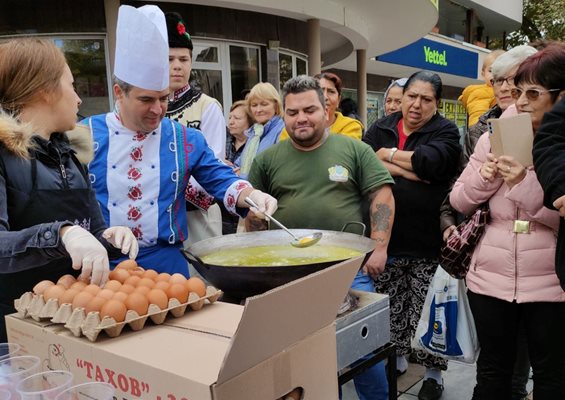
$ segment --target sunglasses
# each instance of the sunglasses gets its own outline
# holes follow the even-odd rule
[[[518,100],[524,92],[529,101],[534,101],[538,99],[542,95],[546,93],[554,92],[558,92],[563,89],[551,89],[547,90],[533,89],[529,89],[525,90],[518,88],[514,88],[509,91],[513,99]]]

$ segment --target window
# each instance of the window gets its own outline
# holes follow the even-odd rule
[[[450,120],[455,123],[460,130],[460,131],[466,129],[467,117],[466,111],[461,102],[454,100],[450,100],[442,99],[438,108],[439,111],[445,118]]]
[[[260,81],[260,64],[259,47],[233,44],[226,42],[218,42],[194,39],[193,62],[190,84],[206,94],[215,98],[221,103],[226,117],[229,113],[229,108],[233,102],[240,99],[242,90],[249,89]]]
[[[280,51],[279,54],[279,83],[281,91],[286,81],[295,76],[303,74],[307,74],[307,60],[296,55]]]
[[[220,51],[218,44],[210,44],[203,42],[193,42],[194,47],[193,52],[193,61],[190,82],[191,86],[216,99],[223,105],[224,103],[224,86],[222,76],[222,69]]]
[[[86,38],[82,39],[68,38],[55,38],[54,42],[64,53],[75,80],[75,89],[82,101],[79,110],[79,118],[108,112],[111,108],[107,72],[106,55],[105,42],[103,38]]]
[[[242,94],[243,90],[250,89],[259,82],[259,50],[256,48],[231,45],[229,47],[230,56],[229,58],[230,62],[231,84],[232,102],[243,99]]]

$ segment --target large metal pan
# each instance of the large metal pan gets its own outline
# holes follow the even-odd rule
[[[184,256],[211,284],[225,292],[227,296],[240,299],[259,294],[314,272],[321,270],[344,260],[302,265],[293,265],[266,267],[246,266],[225,266],[205,264],[200,258],[223,249],[276,245],[288,243],[290,235],[280,230],[267,231],[233,234],[221,236],[200,241],[189,246],[182,251]],[[352,233],[322,230],[323,236],[318,245],[331,245],[349,248],[356,250],[367,255],[373,250],[375,245],[372,239]],[[302,229],[290,230],[298,236],[311,234],[314,230]]]

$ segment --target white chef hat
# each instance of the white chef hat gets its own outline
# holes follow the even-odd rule
[[[166,20],[164,14],[157,6],[147,5],[139,8],[123,5],[119,9],[117,28],[117,35],[114,73],[117,78],[136,87],[148,90],[160,91],[169,88],[169,68],[168,55],[169,51]]]

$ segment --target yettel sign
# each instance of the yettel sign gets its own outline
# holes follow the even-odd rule
[[[376,60],[384,62],[402,65],[456,75],[470,78],[477,79],[478,63],[479,58],[477,53],[441,43],[426,39],[421,39],[416,42],[395,51],[376,57]]]

